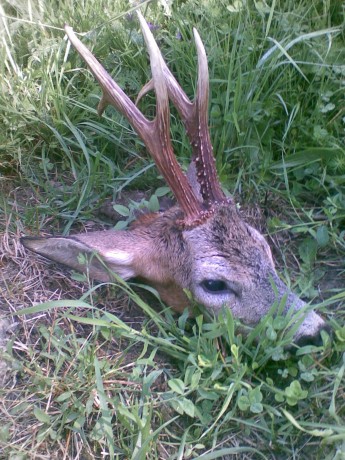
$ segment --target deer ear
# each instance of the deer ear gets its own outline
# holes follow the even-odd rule
[[[77,237],[60,237],[40,238],[22,237],[21,242],[26,248],[35,252],[49,259],[90,275],[90,277],[101,281],[108,281],[112,279],[111,272],[115,273],[124,279],[128,279],[136,276],[136,272],[134,266],[134,255],[124,249],[108,248],[101,250],[96,247],[91,247],[86,243],[77,239]],[[86,259],[81,256],[86,256]]]

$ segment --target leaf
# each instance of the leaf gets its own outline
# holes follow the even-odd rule
[[[213,367],[213,364],[211,360],[205,356],[201,354],[199,355],[198,356],[198,365],[201,367],[208,368]]]
[[[231,347],[231,351],[236,361],[237,363],[239,359],[239,348],[236,344],[232,344]]]
[[[320,111],[322,112],[320,113],[326,113],[333,110],[335,108],[335,104],[333,103],[329,103],[321,107]]]
[[[72,307],[81,308],[92,309],[91,305],[81,300],[70,300],[60,300],[44,302],[40,304],[35,305],[34,307],[30,307],[23,309],[19,310],[16,314],[18,315],[33,314],[55,308],[74,308]]]
[[[196,369],[192,376],[191,381],[190,388],[193,390],[195,390],[198,386],[201,376],[201,371]]]
[[[56,399],[57,402],[62,402],[70,398],[71,398],[72,392],[70,391],[66,392],[65,392],[59,395]]]
[[[341,342],[345,342],[345,326],[335,331],[336,336],[339,341]]]
[[[183,395],[185,391],[185,386],[184,382],[180,379],[172,379],[168,381],[168,383],[169,387],[176,393]]]
[[[232,5],[229,5],[226,7],[228,11],[232,13],[236,13],[240,12],[243,8],[244,6],[242,1],[240,0],[234,0]]]
[[[155,192],[155,194],[157,197],[161,197],[164,196],[170,192],[170,191],[169,187],[165,186],[163,186],[158,188],[157,188]]]
[[[279,346],[275,348],[272,354],[272,360],[275,361],[279,361],[287,358],[285,357],[286,353],[283,348],[284,347]]]
[[[114,227],[114,230],[123,230],[128,227],[128,222],[126,221],[121,220],[119,221],[118,221]]]
[[[281,393],[276,393],[275,396],[275,400],[278,402],[284,402],[285,398],[284,397]]]
[[[191,401],[186,398],[182,398],[180,401],[180,405],[183,410],[188,416],[193,417],[195,416],[195,407],[192,401]]]
[[[152,195],[150,199],[148,205],[149,203],[149,209],[151,212],[155,212],[159,211],[160,207],[158,199],[156,195]]]
[[[261,394],[260,386],[249,391],[249,399],[251,403],[258,403],[262,401],[263,397],[262,392]]]
[[[72,279],[76,281],[83,282],[87,282],[88,279],[86,274],[82,274],[77,272],[72,271],[71,276]]]
[[[276,340],[277,336],[277,334],[275,330],[270,326],[269,326],[266,331],[266,336],[269,340],[274,341]]]
[[[39,408],[37,407],[35,407],[34,410],[34,414],[37,419],[38,420],[43,423],[48,424],[50,424],[51,423],[50,416]]]
[[[249,398],[245,395],[244,394],[238,398],[238,406],[241,411],[247,411],[249,409],[250,405]]]
[[[3,424],[0,428],[0,442],[3,443],[7,442],[10,438],[10,424]]]
[[[198,390],[198,392],[202,398],[203,399],[213,401],[217,401],[219,398],[219,394],[213,391],[206,390],[201,387],[199,387]]]
[[[302,373],[301,374],[301,378],[302,380],[307,382],[311,382],[315,380],[315,378],[313,374],[314,373],[308,372],[304,372]]]
[[[285,318],[281,316],[277,316],[273,321],[273,326],[275,330],[281,330],[285,327],[287,322]]]
[[[150,372],[149,375],[145,376],[143,380],[143,394],[148,395],[150,394],[150,388],[152,385],[157,379],[161,374],[164,371],[160,370],[154,370]]]
[[[251,412],[257,414],[262,412],[263,410],[263,405],[260,403],[253,403],[252,405],[251,403],[250,410]]]
[[[294,167],[299,166],[308,166],[314,162],[322,160],[327,162],[337,154],[341,155],[343,154],[342,150],[335,147],[312,147],[287,156],[282,160],[273,163],[270,168],[273,170],[278,169],[285,169]]]
[[[327,227],[324,225],[322,225],[318,227],[316,233],[316,238],[317,242],[320,247],[326,247],[329,242],[329,235]]]
[[[298,380],[293,380],[295,381],[291,382],[290,386],[285,389],[285,394],[287,399],[287,403],[291,406],[292,406],[296,405],[298,401],[304,399],[308,396],[308,392],[307,390],[303,390]]]
[[[316,125],[315,127],[314,125],[313,133],[316,139],[319,140],[325,139],[328,135],[328,131],[324,128],[323,129],[320,125]]]
[[[313,436],[320,437],[324,437],[326,438],[332,435],[335,432],[331,429],[319,430],[318,429],[308,430],[302,427],[296,419],[290,413],[283,409],[282,410],[282,411],[286,417],[296,428]]]
[[[128,217],[130,214],[130,209],[125,206],[118,204],[114,204],[113,207],[114,210],[119,214],[124,217]]]
[[[314,263],[316,257],[317,251],[317,242],[312,238],[306,238],[299,246],[299,254],[301,258],[306,264],[310,265]]]

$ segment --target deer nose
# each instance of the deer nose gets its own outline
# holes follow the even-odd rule
[[[314,335],[304,335],[298,338],[296,342],[295,342],[298,347],[301,347],[309,345],[320,346],[323,344],[321,332],[323,331],[327,332],[328,335],[332,336],[332,329],[329,325],[325,324],[323,324]]]

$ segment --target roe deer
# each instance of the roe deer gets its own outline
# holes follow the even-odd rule
[[[225,196],[219,183],[208,128],[208,101],[209,83],[207,57],[198,32],[194,28],[194,35],[198,58],[198,80],[195,101],[191,102],[167,67],[146,22],[139,12],[139,19],[150,57],[152,78],[141,90],[138,99],[154,88],[156,96],[156,116],[154,120],[147,119],[76,36],[70,26],[64,27],[72,44],[87,64],[102,88],[103,93],[98,109],[100,116],[109,103],[125,116],[141,138],[152,156],[158,169],[174,194],[178,204],[165,212],[150,214],[127,230],[121,231],[108,230],[64,237],[36,238],[25,237],[21,239],[25,247],[52,260],[81,271],[87,270],[79,261],[77,256],[85,252],[90,259],[87,269],[90,276],[100,281],[112,280],[111,271],[126,279],[136,277],[146,282],[157,290],[164,301],[178,311],[182,311],[189,303],[183,289],[190,290],[194,298],[209,310],[216,313],[224,307],[230,308],[234,316],[245,324],[254,325],[268,312],[274,301],[285,300],[284,315],[292,307],[296,312],[306,304],[290,291],[277,275],[269,246],[261,234],[242,220],[232,199]],[[177,109],[186,130],[192,149],[192,159],[188,175],[184,174],[173,153],[170,135],[169,98]],[[294,340],[300,343],[320,343],[320,331],[327,328],[325,322],[316,313],[309,311],[298,328]]]

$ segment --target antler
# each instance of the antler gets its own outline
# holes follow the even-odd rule
[[[212,146],[209,133],[208,121],[209,74],[208,69],[206,52],[198,32],[194,27],[193,29],[194,36],[198,57],[198,79],[196,95],[193,104],[190,100],[168,68],[159,50],[163,72],[168,89],[169,96],[178,111],[186,130],[192,149],[192,161],[195,163],[198,181],[200,186],[200,192],[205,203],[208,208],[212,207],[216,204],[226,202],[227,200],[220,186],[215,164]],[[148,92],[153,89],[154,84],[152,79],[142,89],[137,97],[136,104]]]
[[[109,103],[125,116],[147,147],[161,173],[170,187],[184,213],[183,224],[187,227],[196,226],[206,219],[212,211],[211,207],[214,203],[224,201],[225,197],[218,182],[207,125],[208,83],[208,73],[206,55],[199,36],[195,30],[199,60],[199,79],[196,101],[192,104],[168,69],[162,57],[157,45],[143,16],[138,12],[140,23],[149,54],[152,74],[152,80],[143,89],[140,93],[140,97],[149,90],[154,88],[156,95],[156,116],[154,120],[148,120],[121,89],[92,54],[75,35],[72,28],[66,25],[65,30],[71,42],[78,52],[88,65],[91,71],[101,86],[103,94],[97,110],[100,116]],[[173,151],[170,136],[170,124],[169,95],[178,110],[182,118],[192,145],[194,161],[197,167],[197,175],[204,203],[199,201],[175,157]],[[200,76],[205,74],[206,67],[206,79]],[[205,57],[199,57],[203,53]]]

